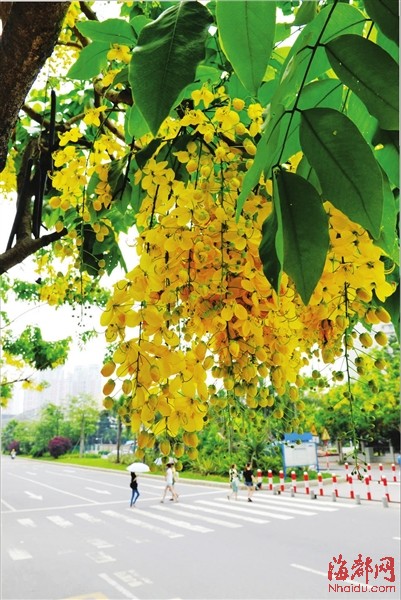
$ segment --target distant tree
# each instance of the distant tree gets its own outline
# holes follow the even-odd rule
[[[96,431],[99,417],[99,411],[96,400],[88,394],[80,394],[80,395],[73,397],[69,400],[66,416],[70,427],[71,432],[75,439],[79,440],[79,453],[81,457],[84,454],[85,446],[85,439]]]
[[[72,447],[71,440],[62,436],[58,436],[49,441],[48,448],[49,452],[53,458],[57,458],[62,455],[67,453]]]

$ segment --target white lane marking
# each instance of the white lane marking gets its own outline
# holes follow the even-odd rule
[[[144,584],[152,584],[153,582],[148,578],[140,576],[134,569],[131,569],[127,571],[120,571],[114,573],[115,577],[119,579],[124,583],[132,587],[136,587],[140,586]]]
[[[154,519],[160,520],[164,522],[174,526],[183,528],[194,532],[203,533],[207,533],[212,532],[215,530],[198,525],[192,525],[190,522],[170,518],[159,515],[156,515],[150,512],[146,511],[142,509],[135,509],[139,516],[145,516]]]
[[[129,516],[127,515],[123,515],[115,511],[111,510],[106,510],[101,512],[108,516],[121,519],[126,522],[161,535],[163,535],[171,539],[179,538],[184,536],[183,534],[174,532],[170,530],[160,527],[151,524]]]
[[[101,551],[97,552],[91,553],[86,553],[85,556],[87,556],[96,563],[99,564],[113,562],[115,562],[117,559]]]
[[[399,540],[397,541],[401,540],[401,537],[394,536],[393,539],[395,540]]]
[[[316,515],[320,507],[315,509],[315,506],[309,506],[302,504],[298,505],[296,502],[292,505],[286,504],[282,505],[280,500],[274,500],[257,497],[258,507],[260,502],[265,506],[278,511],[290,512],[291,513],[303,515]],[[336,512],[339,510],[336,508],[322,507],[323,512]]]
[[[242,525],[213,518],[214,517],[208,517],[201,515],[193,515],[196,519],[230,528],[238,528],[242,527]],[[193,507],[186,505],[180,505],[180,508],[173,507],[171,510],[173,510],[175,514],[181,514],[187,516],[189,516],[185,509],[190,509]],[[153,508],[164,511],[169,511],[170,509],[166,507],[162,506],[154,506]]]
[[[31,480],[25,477],[20,476],[13,473],[11,475],[15,477],[42,487],[67,495],[77,498],[78,498],[92,504],[97,504],[97,502],[91,499],[86,498],[72,493],[64,490],[60,490],[59,488],[42,483],[35,480]]]
[[[99,577],[105,581],[111,586],[121,595],[121,594],[132,600],[139,600],[138,597],[133,595],[131,591],[125,588],[120,584],[105,573],[101,573],[100,572]]]
[[[92,523],[96,523],[101,522],[101,519],[98,518],[88,513],[75,513],[75,515],[82,519]]]
[[[25,495],[26,494],[32,499],[43,500],[43,497],[39,495],[37,495],[31,492],[27,491],[25,491]]]
[[[18,509],[16,509],[2,499],[1,498],[1,503],[9,510],[7,511],[14,512]]]
[[[290,504],[296,508],[303,509],[310,509],[317,512],[337,512],[339,509],[333,505],[333,507],[323,506],[318,505],[309,503],[305,501],[306,502],[300,502],[296,501],[289,503],[282,503],[280,499],[272,498],[258,498],[258,500],[266,505],[275,506],[279,506],[280,505],[284,507],[290,506]]]
[[[251,510],[253,514],[261,515],[280,520],[289,520],[295,518],[288,515],[282,515],[263,510],[259,510],[256,508],[248,506],[248,503],[243,505],[243,507],[239,506],[233,506],[231,502],[226,499],[220,498],[216,498],[216,502],[225,502],[227,510],[232,511],[238,511],[242,512],[247,511],[247,514]]]
[[[9,548],[8,552],[13,561],[14,560],[22,560],[31,559],[32,555],[28,552],[22,549],[16,548]]]
[[[267,520],[263,520],[259,518],[240,515],[234,514],[227,515],[227,512],[220,511],[215,508],[214,509],[210,509],[199,507],[199,510],[206,512],[226,516],[224,517],[230,516],[228,517],[259,524],[265,524],[270,522]],[[206,505],[212,507],[216,507],[216,502],[200,500],[196,502],[199,504]]]
[[[114,545],[106,541],[101,539],[96,538],[94,539],[87,539],[86,541],[97,548],[107,548],[114,547]]]
[[[94,488],[89,487],[85,487],[85,489],[96,492],[96,493],[110,495],[111,493],[110,491],[106,490],[101,490]]]
[[[312,500],[304,497],[302,500],[299,496],[292,498],[284,497],[280,495],[279,497],[275,496],[269,496],[268,498],[272,500],[287,503],[291,503],[296,502],[300,504],[306,504],[309,506],[313,503],[313,509],[317,511],[319,506],[321,510],[327,509],[332,510],[336,507],[352,508],[356,508],[356,504],[349,504],[336,501],[334,503],[333,501],[324,500],[324,497],[317,496],[317,498]],[[327,505],[332,501],[332,507]],[[318,504],[321,500],[323,504]]]
[[[325,577],[327,580],[328,576],[328,572],[322,572],[305,566],[293,563],[291,563],[290,566],[310,573]],[[342,584],[346,583],[355,585],[357,583],[355,580],[345,579],[347,580],[342,580],[341,583]],[[368,585],[366,587],[370,589],[373,587]]]
[[[17,519],[17,522],[24,526],[29,527],[37,527],[36,523],[31,519],[27,518],[22,518],[24,519]]]
[[[69,521],[60,516],[47,516],[46,518],[52,522],[53,523],[63,528],[66,528],[72,526],[73,524]]]
[[[26,471],[25,473],[28,475],[36,477],[37,475],[37,473],[36,472]]]

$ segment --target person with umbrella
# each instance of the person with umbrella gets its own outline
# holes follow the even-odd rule
[[[138,483],[137,478],[135,472],[131,472],[131,479],[130,486],[132,490],[131,500],[130,503],[130,507],[135,506],[136,501],[140,495],[138,488]]]
[[[132,492],[131,498],[130,507],[135,506],[136,501],[140,494],[138,488],[138,483],[136,473],[144,473],[150,470],[148,466],[145,463],[137,462],[128,466],[127,469],[131,474],[131,478],[130,485]]]

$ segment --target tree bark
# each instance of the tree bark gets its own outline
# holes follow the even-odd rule
[[[4,13],[4,27],[0,42],[0,172],[4,169],[8,150],[8,144],[20,110],[23,105],[27,95],[46,60],[52,53],[60,32],[63,20],[70,3],[66,2],[13,2]]]

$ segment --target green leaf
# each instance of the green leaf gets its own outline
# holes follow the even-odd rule
[[[276,112],[271,114],[270,120],[267,126],[264,130],[261,138],[257,145],[256,155],[252,164],[244,179],[241,192],[237,200],[236,216],[239,217],[246,199],[252,190],[259,182],[260,177],[263,171],[270,177],[271,170],[278,162],[280,155],[283,135],[290,121],[290,113],[286,113],[283,106],[276,106]]]
[[[118,18],[112,18],[101,22],[97,21],[86,21],[77,23],[77,29],[84,35],[94,41],[108,43],[109,45],[116,44],[132,46],[136,43],[137,37],[131,25],[125,20]]]
[[[364,0],[365,9],[368,14],[378,26],[385,35],[398,44],[399,36],[399,15],[398,10],[399,8],[397,0]]]
[[[381,171],[370,148],[355,125],[346,116],[335,110],[323,108],[314,108],[302,112],[300,134],[301,146],[310,164],[315,170],[319,178],[324,196],[352,220],[360,224],[371,233],[374,238],[379,237],[383,208],[383,188]]]
[[[134,137],[138,139],[144,135],[149,132],[149,127],[142,114],[136,105],[127,108],[126,115],[126,125],[128,133],[131,138]]]
[[[399,239],[397,233],[399,206],[399,196],[395,198],[390,186],[388,179],[383,172],[383,180],[384,200],[383,215],[380,236],[375,242],[375,244],[384,250],[389,257],[393,260],[395,264],[399,265],[400,260],[399,251]]]
[[[377,118],[382,128],[390,130],[398,130],[399,124],[398,99],[398,65],[385,50],[376,44],[360,36],[350,34],[341,36],[326,44],[326,52],[331,65],[340,80],[359,96],[366,105],[370,113]]]
[[[91,79],[99,74],[103,68],[107,67],[107,53],[110,49],[110,45],[102,42],[93,42],[82,49],[78,58],[67,73],[67,77],[73,79],[86,80]]]
[[[282,263],[283,259],[282,244],[279,236],[278,250],[276,247],[276,238],[278,235],[278,220],[274,207],[272,212],[265,220],[262,227],[262,240],[258,250],[263,267],[263,271],[272,288],[278,293],[282,274]]]
[[[243,85],[255,97],[265,74],[273,47],[275,32],[276,3],[272,1],[262,0],[255,2],[250,2],[246,0],[217,0],[216,18],[220,42],[223,51]]]
[[[319,194],[312,185],[297,174],[280,169],[275,173],[275,177],[280,205],[280,212],[282,216],[282,228],[284,259],[283,269],[293,280],[304,304],[307,305],[312,294],[322,274],[329,246],[328,217]],[[277,200],[275,195],[275,205]]]
[[[157,19],[143,28],[138,39],[138,45],[134,48],[129,68],[129,80],[135,101],[148,124],[152,133],[156,135],[161,124],[175,104],[177,98],[184,87],[193,81],[197,64],[203,59],[205,50],[205,41],[208,34],[208,28],[211,22],[211,16],[208,10],[200,3],[186,1],[172,7],[163,12]]]
[[[299,9],[297,10],[295,18],[292,24],[294,26],[304,25],[312,21],[315,17],[317,13],[318,4],[317,0],[310,0],[306,1],[304,0],[301,5]]]

